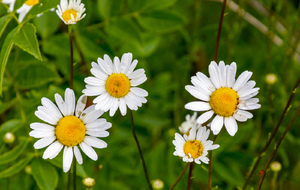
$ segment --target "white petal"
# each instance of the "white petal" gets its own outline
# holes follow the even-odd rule
[[[83,95],[81,96],[80,97],[77,102],[75,113],[76,118],[77,117],[81,117],[79,116],[81,115],[83,111],[86,106],[87,98],[88,97]]]
[[[95,110],[95,105],[93,105],[89,107],[84,110],[81,115],[80,118],[84,123],[90,123],[94,121],[100,117],[103,113],[103,111],[99,110]]]
[[[209,66],[209,72],[210,78],[215,87],[216,89],[217,87],[217,89],[221,87],[219,76],[219,74],[218,69],[219,71],[217,64],[213,61],[212,61]]]
[[[239,94],[239,92],[238,92],[240,99],[246,100],[249,98],[247,98],[250,94],[252,98],[253,96],[252,95],[257,93],[259,89],[260,88],[254,88],[248,91],[243,93],[244,94]]]
[[[90,85],[96,86],[100,86],[105,85],[105,83],[107,76],[103,76],[103,80],[101,79],[100,79],[93,77],[88,77],[84,79],[84,82]]]
[[[201,115],[200,116],[197,120],[197,123],[202,124],[209,120],[213,115],[215,113],[211,110],[209,111],[208,111],[204,113]]]
[[[234,63],[233,61],[227,70],[227,87],[232,87],[234,85],[236,72],[237,68],[235,61]]]
[[[56,93],[55,96],[55,100],[57,105],[59,109],[62,113],[65,117],[67,112],[67,107],[65,103],[60,95]]]
[[[29,133],[29,134],[31,137],[38,138],[50,137],[55,136],[55,132],[53,131],[40,131],[34,130]]]
[[[94,137],[87,136],[84,138],[84,142],[88,145],[96,148],[105,148],[107,147],[107,143],[102,140],[99,139]]]
[[[82,156],[78,147],[76,146],[74,146],[74,154],[76,159],[79,164],[82,164],[83,162]]]
[[[197,71],[196,76],[202,86],[206,86],[202,89],[207,89],[211,92],[210,93],[215,91],[216,89],[212,82],[211,81],[207,76],[200,72],[198,72]]]
[[[88,145],[84,142],[82,142],[78,145],[80,145],[80,147],[85,154],[90,158],[95,161],[99,158],[98,157],[96,153],[92,147]]]
[[[129,75],[128,78],[131,79],[135,79],[140,78],[144,76],[145,76],[145,70],[143,69],[138,69],[136,70]]]
[[[52,126],[44,123],[34,122],[36,123],[31,123],[30,126],[30,128],[38,131],[53,131],[56,129]]]
[[[75,107],[75,96],[74,91],[68,88],[67,88],[65,92],[65,97],[66,111],[66,115],[64,116],[69,115],[74,115]]]
[[[222,116],[216,115],[211,124],[211,130],[215,136],[216,135],[220,132],[220,131],[223,125],[224,118]]]
[[[45,151],[43,155],[43,159],[47,159],[48,158],[52,159],[52,158],[56,157],[63,147],[63,145],[57,141],[56,141],[48,147]]]
[[[40,149],[45,147],[51,144],[56,138],[55,136],[50,136],[52,137],[46,137],[42,138],[35,143],[34,146],[35,149]]]
[[[233,90],[238,91],[239,91],[239,89],[243,87],[250,78],[252,76],[252,72],[246,71],[244,71],[238,78],[232,88]]]
[[[68,172],[71,166],[73,159],[73,152],[72,147],[69,147],[65,146],[63,154],[63,170],[64,172]]]
[[[111,107],[110,110],[109,115],[112,117],[115,113],[119,106],[118,103],[118,99],[112,99]]]
[[[50,124],[55,125],[57,124],[58,120],[57,118],[54,118],[48,115],[48,114],[43,111],[37,110],[39,111],[35,111],[35,115],[40,119]]]
[[[123,98],[120,98],[119,107],[120,111],[123,116],[126,115],[127,111],[126,103],[125,102]]]
[[[237,92],[240,97],[244,95],[246,93],[247,93],[252,90],[256,83],[256,82],[252,80],[250,81],[249,81]]]
[[[252,115],[251,113],[247,111],[241,110],[238,109],[237,113],[236,114],[242,115],[248,118],[249,119],[251,119],[253,117],[253,113]]]
[[[136,87],[132,87],[131,86],[130,91],[138,96],[144,97],[148,96],[148,92],[146,90]]]
[[[50,112],[50,113],[54,115],[58,118],[62,118],[61,112],[59,110],[55,104],[47,98],[42,98],[41,101],[42,105],[47,108]]]
[[[235,119],[240,122],[244,122],[248,119],[247,118],[245,115],[239,114],[237,113],[239,112],[236,113],[233,115],[234,119]]]
[[[105,137],[109,136],[109,132],[101,130],[100,131],[88,130],[87,129],[86,134],[87,134],[94,137]]]
[[[219,72],[220,78],[220,83],[221,87],[226,87],[227,85],[227,75],[226,77],[227,73],[227,68],[225,67],[225,63],[222,61],[220,61],[219,64],[219,68],[220,74]]]
[[[190,94],[196,98],[201,100],[204,101],[209,101],[210,99],[210,97],[208,95],[204,94],[195,87],[190,85],[186,85],[185,88]]]
[[[210,105],[209,104],[209,103],[198,101],[193,101],[195,102],[191,102],[185,105],[185,109],[188,109],[194,111],[206,111],[211,109]]]
[[[237,123],[236,122],[234,118],[232,117],[225,117],[224,121],[225,125],[225,127],[228,133],[232,136],[234,136],[238,129]]]

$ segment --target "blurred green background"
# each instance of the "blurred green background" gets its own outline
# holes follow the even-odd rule
[[[134,113],[136,129],[143,151],[151,180],[158,179],[163,181],[165,189],[169,189],[186,164],[178,157],[173,156],[174,148],[172,142],[175,132],[179,132],[178,127],[185,119],[186,114],[194,114],[183,107],[186,103],[195,100],[185,89],[185,85],[191,84],[190,79],[198,71],[208,75],[208,65],[213,59],[219,20],[222,5],[221,1],[179,0],[83,0],[88,15],[74,26],[74,47],[75,53],[74,90],[77,98],[85,87],[84,78],[90,75],[91,62],[107,53],[112,59],[115,55],[119,57],[130,51],[139,62],[137,67],[144,68],[148,79],[141,87],[149,92],[148,102]],[[244,123],[238,123],[238,131],[233,138],[222,130],[215,143],[220,144],[220,148],[213,151],[213,186],[222,189],[236,189],[242,186],[253,162],[265,144],[278,121],[300,72],[300,51],[298,47],[300,38],[299,2],[295,0],[284,1],[276,0],[236,0],[227,2],[220,43],[218,61],[223,60],[227,64],[237,62],[237,76],[246,69],[253,72],[251,79],[255,80],[260,90],[258,97],[262,106],[259,110],[252,111],[254,118]],[[65,189],[67,182],[67,174],[62,171],[62,152],[54,160],[41,160],[44,150],[34,150],[33,145],[36,140],[28,136],[30,123],[40,121],[34,114],[44,97],[54,100],[54,93],[63,94],[69,83],[69,63],[70,59],[68,29],[54,12],[49,11],[28,21],[35,26],[42,60],[37,59],[15,44],[9,57],[4,75],[2,95],[0,105],[0,189],[39,189],[34,177],[24,170],[39,163],[39,170],[48,177],[45,182],[50,184],[48,188]],[[96,163],[83,154],[83,166],[78,166],[77,189],[84,189],[81,180],[87,176],[95,178],[96,182],[94,189],[148,189],[137,149],[131,132],[129,115],[122,116],[119,111],[112,118],[105,112],[104,117],[113,124],[109,137],[103,138],[109,145],[104,149],[95,149],[99,157]],[[283,167],[279,173],[268,170],[262,189],[298,189],[300,182],[299,170],[300,122],[299,118],[286,136],[274,160],[279,161]],[[202,163],[194,168],[193,189],[207,189],[208,165]],[[277,141],[280,135],[288,124],[300,103],[299,89],[275,139]],[[264,166],[275,144],[273,141],[247,188],[256,187],[259,179],[259,172]],[[1,49],[9,32],[18,25],[13,19],[5,29],[0,39]],[[265,76],[269,73],[274,73],[278,79],[274,85],[267,84]],[[12,132],[15,136],[14,143],[5,143],[3,139],[6,132]],[[174,189],[185,189],[187,185],[187,173]],[[2,155],[17,148],[21,149],[7,160]],[[7,11],[4,5],[0,3],[0,17],[7,15]],[[59,1],[55,0],[50,3],[56,5]],[[50,2],[39,0],[45,5]],[[38,5],[30,14],[39,9]],[[16,2],[22,4],[22,0]]]

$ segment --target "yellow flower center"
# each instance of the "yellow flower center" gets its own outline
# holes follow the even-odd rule
[[[187,141],[184,146],[184,152],[188,157],[193,158],[197,158],[202,155],[203,151],[203,147],[202,143],[198,140],[194,140],[190,141]]]
[[[66,146],[75,146],[82,142],[84,138],[86,133],[86,129],[84,124],[78,117],[74,116],[66,116],[64,117],[58,121],[58,123],[55,129],[55,133],[56,137],[60,143]]]
[[[76,22],[77,14],[78,12],[74,10],[70,9],[65,11],[64,11],[62,15],[63,20],[68,23],[69,20],[72,20],[71,13],[73,16],[73,17],[75,20]]]
[[[130,90],[131,84],[129,79],[125,74],[121,73],[117,74],[118,73],[113,73],[115,74],[112,74],[107,78],[105,86],[107,92],[112,96],[116,98],[120,98],[126,96]]]
[[[210,105],[213,111],[217,114],[221,116],[228,117],[233,115],[237,108],[238,100],[239,97],[236,91],[230,88],[226,87],[223,87],[218,89],[213,92],[210,98]]]
[[[27,5],[31,6],[35,5],[39,3],[39,0],[28,0],[24,3]]]

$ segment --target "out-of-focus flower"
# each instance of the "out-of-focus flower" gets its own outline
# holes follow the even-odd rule
[[[33,6],[39,3],[39,0],[27,0],[17,11],[18,14],[19,12],[19,17],[18,19],[20,23],[21,23],[26,15],[31,9]]]
[[[13,12],[14,8],[14,3],[15,5],[16,0],[2,0],[2,3],[10,5],[9,6],[9,11],[12,12]]]
[[[104,60],[98,57],[98,64],[92,61],[92,66],[91,73],[96,77],[88,77],[84,80],[87,84],[85,89],[83,91],[84,94],[88,96],[98,96],[93,101],[96,105],[95,109],[99,109],[105,112],[110,110],[109,115],[113,116],[118,108],[119,108],[122,115],[126,115],[127,111],[127,107],[132,110],[136,110],[143,105],[141,104],[147,102],[145,97],[148,96],[148,92],[143,89],[136,87],[141,84],[147,80],[144,69],[140,69],[134,70],[138,62],[137,60],[132,60],[132,53],[126,53],[122,56],[121,60],[117,57],[114,58],[113,63],[108,55],[104,55]]]
[[[266,75],[266,82],[271,85],[275,84],[277,81],[278,80],[276,75],[274,73],[270,73]]]
[[[52,159],[57,156],[60,151],[64,148],[63,155],[63,171],[66,172],[70,169],[71,164],[73,160],[73,153],[79,165],[83,163],[82,156],[78,147],[79,146],[84,153],[93,160],[97,160],[98,157],[95,151],[92,147],[97,148],[106,148],[107,146],[106,142],[97,138],[98,137],[106,137],[110,134],[105,130],[111,128],[111,124],[102,118],[98,118],[104,113],[102,111],[96,110],[94,105],[91,106],[85,109],[86,105],[87,97],[83,95],[78,99],[76,107],[75,104],[75,95],[72,89],[67,88],[65,92],[65,101],[59,94],[55,94],[56,106],[53,102],[46,98],[41,98],[42,106],[38,106],[38,111],[35,112],[35,115],[42,120],[49,124],[36,122],[29,125],[33,129],[29,135],[36,138],[42,138],[34,144],[34,149],[40,149],[48,146],[43,155],[43,159]]]
[[[280,171],[282,166],[281,167],[281,163],[277,161],[273,161],[270,166],[271,170],[275,172],[279,172]]]
[[[90,188],[94,187],[95,183],[95,179],[90,177],[86,177],[88,178],[84,178],[82,181],[82,182],[85,187]]]
[[[159,190],[163,189],[164,185],[163,181],[160,180],[160,179],[156,179],[152,181],[152,186],[154,190]]]
[[[256,83],[252,80],[248,81],[253,73],[245,70],[235,81],[236,69],[236,63],[233,62],[231,65],[225,65],[223,61],[220,62],[218,66],[216,62],[212,61],[209,66],[209,70],[210,78],[200,72],[191,78],[192,85],[187,85],[185,88],[189,93],[200,100],[200,101],[191,102],[185,105],[185,108],[194,111],[204,111],[197,120],[198,124],[202,124],[209,120],[215,113],[216,115],[211,123],[211,129],[214,135],[218,135],[224,124],[226,129],[231,136],[234,136],[238,129],[237,121],[243,122],[253,117],[251,113],[245,110],[252,110],[260,108],[259,99],[253,97],[257,95],[259,88],[254,88]]]
[[[188,115],[186,115],[186,121],[184,121],[181,125],[180,127],[179,125],[179,131],[183,134],[187,134],[187,136],[190,130],[193,126],[197,126],[196,127],[197,130],[201,125],[197,123],[196,119],[197,115],[197,114],[195,111],[194,113],[191,117],[188,113]]]

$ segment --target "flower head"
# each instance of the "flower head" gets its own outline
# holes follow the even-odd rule
[[[82,14],[85,12],[84,4],[80,2],[82,1],[80,0],[69,0],[69,3],[68,0],[62,0],[60,1],[60,5],[61,6],[57,5],[58,10],[57,8],[56,12],[57,14],[64,23],[68,25],[71,24],[75,24],[86,16],[86,14]]]
[[[22,22],[27,13],[30,11],[33,6],[39,3],[39,0],[27,0],[17,11],[18,14],[19,12],[19,19],[18,17],[19,22]]]
[[[45,151],[43,155],[43,159],[52,159],[57,156],[60,151],[64,148],[63,155],[63,169],[66,173],[70,168],[73,158],[73,154],[80,165],[83,161],[78,145],[84,153],[93,160],[97,160],[98,156],[92,147],[99,148],[106,148],[107,144],[102,140],[101,140],[96,137],[106,137],[110,134],[106,130],[111,127],[111,123],[102,118],[98,119],[104,112],[95,110],[95,106],[93,105],[85,109],[86,105],[87,97],[83,95],[78,99],[76,106],[75,105],[75,95],[72,89],[66,89],[65,94],[65,101],[59,94],[55,94],[56,106],[53,102],[46,98],[41,98],[42,106],[38,106],[38,111],[35,112],[35,115],[47,123],[41,123],[37,122],[30,125],[33,130],[29,134],[31,137],[40,138],[34,145],[34,149],[40,149],[49,146]]]
[[[245,70],[235,81],[236,69],[236,63],[233,62],[231,65],[225,65],[222,60],[217,66],[216,62],[212,61],[209,66],[209,70],[210,78],[199,72],[191,78],[192,85],[187,85],[185,88],[189,93],[200,100],[200,101],[191,102],[185,105],[185,108],[194,111],[205,111],[196,121],[201,124],[207,121],[215,114],[216,114],[211,124],[211,129],[214,135],[219,133],[223,125],[231,136],[234,136],[237,131],[237,124],[236,120],[242,122],[253,117],[251,113],[245,110],[252,110],[260,108],[259,99],[253,97],[257,95],[259,88],[254,88],[256,83],[252,80],[248,81],[253,73]]]
[[[213,141],[207,140],[208,137],[210,133],[209,129],[206,130],[206,127],[200,127],[197,131],[195,126],[193,126],[190,131],[188,135],[184,134],[182,137],[179,133],[175,133],[175,140],[173,140],[173,144],[175,145],[175,151],[173,154],[176,156],[182,157],[183,161],[188,162],[194,162],[198,164],[202,163],[200,161],[204,162],[204,163],[208,164],[209,160],[206,156],[207,156],[209,150],[213,150],[218,148],[219,147],[218,143],[213,145]]]
[[[193,112],[195,113],[191,116],[189,115],[190,114],[186,115],[186,121],[184,121],[181,125],[180,127],[179,125],[179,131],[183,134],[187,134],[187,136],[190,130],[193,126],[197,126],[196,127],[197,130],[200,126],[200,124],[197,124],[196,120],[197,114],[197,112]]]
[[[16,1],[17,0],[2,0],[2,3],[10,5],[9,6],[9,12],[12,12],[14,9],[14,5]]]
[[[137,110],[142,104],[148,102],[145,98],[149,93],[143,89],[136,87],[141,84],[147,80],[144,69],[140,69],[134,70],[138,62],[137,60],[132,60],[132,53],[126,53],[122,56],[121,60],[116,56],[112,62],[108,55],[104,55],[104,60],[98,57],[98,64],[92,61],[92,66],[91,73],[96,77],[88,77],[84,80],[87,84],[85,89],[83,91],[84,94],[88,96],[99,96],[92,101],[96,104],[95,110],[101,109],[105,112],[110,110],[109,115],[113,116],[118,108],[120,109],[122,115],[126,115],[127,110],[126,105],[132,110]]]

